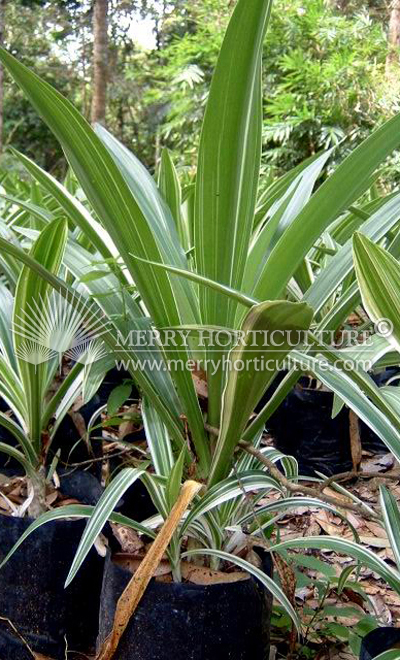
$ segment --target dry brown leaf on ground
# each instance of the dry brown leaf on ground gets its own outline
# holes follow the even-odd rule
[[[321,510],[315,517],[314,519],[321,527],[325,533],[331,536],[341,536],[345,531],[345,527],[342,521],[336,517],[324,510]]]
[[[368,536],[360,535],[360,539],[361,543],[367,546],[375,549],[376,548],[390,548],[390,543],[388,539],[379,538],[374,536]]]
[[[141,415],[139,406],[135,403],[130,406],[124,409],[123,417],[121,418],[121,422],[118,428],[118,439],[121,441],[129,435],[134,433],[140,431],[142,427],[141,420]]]
[[[299,535],[297,530],[293,530],[282,528],[280,531],[280,536],[282,540],[282,541],[287,540],[298,538]]]
[[[355,490],[355,492],[360,499],[365,502],[369,504],[369,505],[377,503],[377,488],[375,487],[371,491],[370,481],[368,485],[365,484]]]
[[[342,651],[334,651],[328,655],[325,656],[326,660],[358,660],[357,657],[350,652],[341,650]],[[325,660],[322,655],[318,660]]]
[[[362,447],[361,442],[360,429],[358,417],[353,410],[349,410],[349,424],[350,446],[352,462],[353,466],[353,470],[357,470],[361,463],[362,457]]]
[[[316,536],[321,535],[322,528],[321,527],[315,519],[316,518],[311,518],[308,527],[304,530],[303,535],[304,536]]]
[[[384,528],[378,523],[372,522],[374,521],[369,521],[365,520],[364,523],[365,525],[375,537],[387,539],[387,534]]]
[[[347,520],[348,520],[350,524],[352,524],[355,529],[359,529],[363,524],[363,520],[361,516],[357,516],[355,513],[351,512],[347,512],[346,514]]]
[[[400,596],[393,591],[389,589],[385,597],[388,604],[395,607],[400,608]]]
[[[310,600],[313,594],[314,590],[311,586],[306,586],[299,589],[296,589],[296,602],[300,601],[301,603],[305,603],[305,602]]]
[[[85,438],[87,429],[85,420],[82,414],[77,411],[73,410],[70,410],[68,414],[71,418],[78,433],[80,438],[83,439]]]
[[[56,502],[55,508],[59,507],[60,506],[66,506],[71,505],[80,504],[82,503],[78,500],[73,498],[68,498],[66,499],[60,499],[60,500]]]
[[[208,398],[208,391],[207,376],[205,371],[201,370],[196,370],[192,372],[192,376],[196,391],[199,397],[206,399]]]
[[[51,508],[52,506],[57,500],[59,496],[59,493],[55,490],[52,492],[51,492],[46,496],[45,501],[48,508]]]
[[[121,547],[123,553],[133,554],[137,554],[144,551],[145,546],[143,542],[138,535],[134,530],[123,525],[110,522],[110,525],[112,529],[114,535],[118,541]]]
[[[391,490],[397,501],[400,502],[400,484],[399,486],[391,487]]]
[[[393,468],[396,462],[394,456],[390,453],[385,453],[387,454],[374,455],[371,457],[365,458],[364,457],[362,461],[361,472],[377,472],[375,473],[384,472]]]
[[[389,560],[389,562],[392,562],[395,566],[395,561],[394,554],[391,548],[383,548],[385,549],[378,550],[376,553],[379,557],[385,561]]]
[[[392,621],[392,615],[389,607],[386,602],[386,598],[379,594],[374,596],[370,596],[370,600],[374,608],[376,616],[381,622],[384,625],[390,625]]]

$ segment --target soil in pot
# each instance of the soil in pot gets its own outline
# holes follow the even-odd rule
[[[400,629],[388,627],[381,627],[383,628],[378,628],[372,631],[365,636],[362,642],[360,656],[360,660],[372,660],[377,657],[383,652],[394,649],[399,649],[399,659],[400,657]]]
[[[44,524],[29,536],[11,558],[0,570],[0,660],[32,660],[32,655],[25,644],[37,652],[58,660],[65,660],[67,650],[88,654],[94,650],[98,628],[99,605],[104,564],[105,559],[92,549],[75,579],[68,588],[64,590],[64,584],[86,523],[82,520],[75,521],[59,520]],[[32,519],[0,515],[0,561],[31,523]],[[75,495],[77,489],[69,482],[68,495]],[[86,479],[92,475],[85,475],[85,490],[91,489]],[[98,494],[92,493],[92,501],[96,500]]]
[[[152,580],[147,589],[119,644],[113,660],[266,660],[269,656],[269,639],[272,598],[256,580],[249,578],[235,582],[203,585],[187,582],[177,583]],[[111,630],[117,600],[132,576],[130,572],[107,559],[101,599],[99,644],[105,639]],[[265,560],[264,570],[271,572],[270,558]]]

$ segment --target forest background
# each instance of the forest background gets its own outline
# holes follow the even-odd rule
[[[168,147],[183,177],[190,181],[196,169],[195,155],[211,77],[226,25],[235,0],[83,0],[0,0],[0,40],[10,51],[71,100],[90,122],[101,122],[154,172],[157,168],[162,147]],[[320,150],[341,145],[341,158],[378,125],[399,111],[400,74],[399,57],[400,33],[400,0],[389,3],[384,0],[275,0],[264,52],[263,182],[289,169]],[[0,168],[17,167],[6,151],[11,144],[51,172],[62,175],[66,165],[59,146],[16,86],[0,72]],[[394,177],[397,163],[395,156],[389,164]],[[330,163],[335,164],[335,150]]]

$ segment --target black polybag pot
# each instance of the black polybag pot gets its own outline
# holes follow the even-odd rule
[[[203,586],[187,583],[168,583],[152,580],[120,641],[114,660],[267,660],[269,656],[269,641],[272,598],[262,585],[253,578],[237,582]],[[106,563],[101,600],[99,646],[111,631],[117,601],[132,576],[130,572],[114,564],[109,558]],[[268,557],[264,562],[266,573],[273,571]]]
[[[140,480],[136,480],[125,492],[115,508],[116,511],[138,522],[141,522],[156,514],[157,510],[153,503],[149,494],[144,484]]]
[[[316,471],[322,472],[328,476],[351,470],[352,466],[349,425],[349,410],[345,406],[332,420],[332,410],[333,396],[332,392],[302,387],[301,383],[297,384],[289,394],[275,413],[267,422],[267,427],[274,438],[276,447],[283,453],[294,456],[298,460],[300,474],[314,476]]]
[[[363,448],[364,449],[374,454],[388,453],[388,449],[384,442],[377,435],[364,421],[360,420],[360,428],[361,440]],[[374,382],[380,387],[387,385],[388,381],[399,375],[399,367],[389,367],[378,373],[372,375]]]
[[[32,656],[20,636],[37,652],[59,660],[65,660],[66,641],[69,651],[88,653],[94,651],[98,629],[99,606],[104,564],[104,558],[100,557],[96,550],[92,549],[71,585],[64,590],[64,584],[85,526],[85,521],[58,520],[47,523],[36,530],[27,538],[10,559],[0,570],[0,660],[32,660]],[[19,518],[0,515],[0,561],[32,522],[32,518]]]
[[[286,398],[267,422],[267,427],[274,438],[276,447],[282,452],[294,456],[298,461],[300,474],[314,477],[316,470],[329,476],[351,470],[352,466],[348,407],[343,407],[337,416],[332,419],[333,392],[310,388],[310,379],[303,376],[289,393]],[[361,420],[359,420],[360,437],[362,448],[373,453],[386,453],[388,449],[381,439]],[[388,380],[399,374],[399,367],[393,367],[371,376],[379,387],[387,384]],[[264,396],[255,411],[259,411],[274,392],[288,372],[281,372]]]
[[[92,506],[96,505],[104,491],[104,489],[94,475],[88,472],[82,472],[63,469],[58,469],[57,473],[60,480],[60,485],[59,489],[66,500],[70,498],[78,500],[82,504],[90,505]]]
[[[378,628],[372,631],[365,636],[362,641],[360,655],[360,660],[372,660],[384,652],[393,649],[399,649],[399,659],[400,657],[400,629],[389,627],[381,627],[383,628]]]

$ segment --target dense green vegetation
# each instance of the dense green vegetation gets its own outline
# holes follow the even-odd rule
[[[388,9],[383,3],[347,3],[345,12],[340,4],[318,0],[308,2],[277,0],[272,11],[271,25],[264,51],[263,165],[268,169],[284,171],[320,150],[343,143],[342,156],[397,109],[398,76],[386,77]],[[227,22],[234,3],[223,0],[148,2],[116,2],[109,6],[108,95],[106,123],[113,134],[136,153],[145,165],[154,171],[159,159],[161,146],[167,146],[178,158],[178,164],[193,175],[202,119],[212,74]],[[86,117],[90,118],[92,33],[91,26],[93,9],[90,3],[74,1],[49,3],[21,0],[5,4],[5,44],[27,66],[35,65],[36,71],[74,103]],[[62,167],[60,149],[21,95],[6,80],[4,142],[16,146],[50,169]],[[150,49],[136,42],[131,16],[145,20],[136,30],[154,28],[154,44]]]
[[[268,0],[145,2],[40,2],[17,1],[0,4],[5,30],[0,60],[5,72],[1,166],[0,269],[0,453],[13,460],[25,497],[19,509],[0,491],[10,518],[31,516],[15,544],[2,551],[0,569],[47,523],[79,518],[89,519],[64,578],[66,586],[77,579],[93,546],[105,557],[101,533],[108,521],[127,527],[141,548],[140,563],[122,602],[132,602],[132,612],[123,613],[96,660],[111,660],[121,634],[162,560],[173,583],[185,582],[187,566],[229,573],[233,566],[256,578],[275,598],[274,623],[288,632],[282,646],[288,657],[317,658],[318,634],[330,642],[336,637],[358,655],[363,634],[379,625],[363,591],[353,631],[331,621],[326,599],[332,591],[339,600],[345,588],[357,592],[359,573],[365,567],[400,595],[400,509],[389,483],[378,484],[376,502],[366,502],[319,471],[302,475],[295,459],[267,443],[265,426],[302,376],[312,378],[330,397],[329,415],[333,418],[348,406],[353,469],[348,480],[360,476],[361,441],[353,436],[360,419],[400,463],[400,404],[398,367],[400,348],[400,199],[396,158],[400,145],[400,116],[397,105],[399,62],[388,32],[389,14],[380,3],[342,2]],[[100,494],[91,505],[63,496],[58,472],[69,467],[70,447],[56,446],[57,433],[66,418],[93,400],[103,381],[120,359],[128,372],[95,411],[74,444],[84,443],[92,458],[72,467],[102,462]],[[134,414],[144,433],[140,443],[115,440],[125,459],[111,469],[108,455],[93,458],[90,433],[95,429],[107,454],[111,426],[119,429],[127,420],[125,406],[136,388]],[[346,534],[301,532],[281,540],[281,517],[299,509],[328,512],[346,528]],[[154,512],[150,517],[123,516],[115,511],[131,486],[140,481]],[[357,525],[366,519],[393,554],[382,556],[360,538]],[[296,595],[306,584],[317,593],[316,615],[305,621]],[[153,27],[154,44],[146,49],[132,38],[132,17]],[[325,550],[348,557],[347,567],[333,572],[309,550]],[[261,569],[253,548],[273,556],[274,577]],[[380,387],[374,376],[390,366],[397,374]],[[355,342],[341,342],[347,331],[355,331]],[[306,577],[300,567],[315,571]]]

